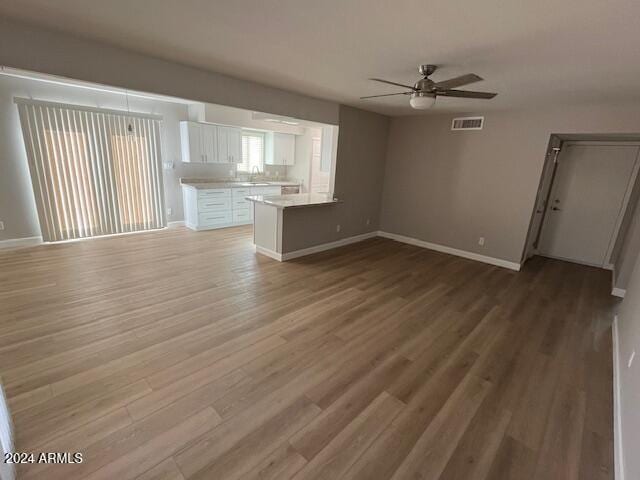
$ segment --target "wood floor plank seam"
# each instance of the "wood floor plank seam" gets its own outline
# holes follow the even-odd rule
[[[145,233],[129,238],[110,238],[0,252],[0,368],[13,409],[19,449],[78,450],[86,454],[83,465],[31,465],[20,469],[23,480],[136,479],[192,480],[216,478],[258,480],[337,478],[376,480],[423,478],[431,480],[554,480],[613,479],[610,321],[618,301],[609,295],[609,272],[534,256],[519,273],[378,237],[283,263],[255,254],[249,227],[196,232],[183,228]]]

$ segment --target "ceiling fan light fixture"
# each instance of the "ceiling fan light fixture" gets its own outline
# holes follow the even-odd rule
[[[432,94],[424,92],[415,92],[411,94],[410,100],[410,104],[413,109],[420,110],[426,110],[430,108],[435,104],[436,98],[435,94]]]

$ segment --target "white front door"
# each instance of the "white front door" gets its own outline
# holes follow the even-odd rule
[[[565,146],[560,154],[556,177],[553,185],[540,240],[538,251],[541,255],[597,266],[607,266],[615,238],[629,195],[638,157],[639,146],[630,145],[590,145],[570,144]]]

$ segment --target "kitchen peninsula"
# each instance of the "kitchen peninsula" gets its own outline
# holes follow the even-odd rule
[[[280,261],[286,260],[294,257],[289,254],[286,243],[283,239],[283,232],[287,219],[288,212],[305,208],[329,208],[341,202],[328,194],[310,193],[304,194],[276,195],[255,195],[247,196],[246,200],[253,203],[254,243],[257,252]]]

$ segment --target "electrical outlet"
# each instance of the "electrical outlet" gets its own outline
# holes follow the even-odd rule
[[[174,162],[170,161],[166,161],[165,163],[164,161],[164,166],[165,170],[172,170],[174,167]]]
[[[629,369],[632,365],[635,355],[635,349],[631,354],[629,359],[628,362],[628,367]]]
[[[0,221],[0,230],[4,230],[4,222],[2,221]]]
[[[229,177],[235,177],[235,173],[233,169],[229,170]]]
[[[342,225],[338,224],[336,226],[336,232],[340,232],[341,230],[341,226]]]
[[[366,220],[366,225],[370,225],[370,220],[368,217]]]
[[[478,245],[483,246],[484,246],[485,240],[485,238],[483,237],[479,237],[478,241]]]
[[[169,207],[167,209],[167,215],[172,215],[172,209],[173,208]]]

